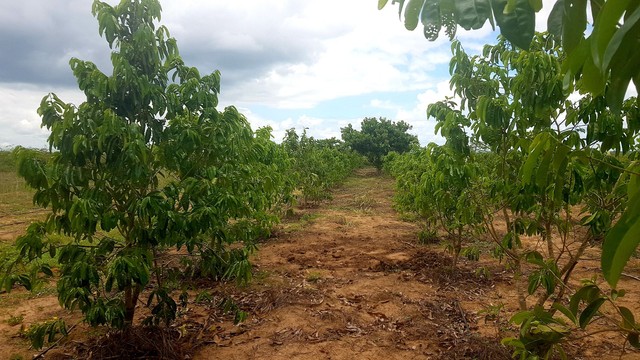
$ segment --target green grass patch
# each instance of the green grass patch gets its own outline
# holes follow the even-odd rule
[[[324,215],[317,213],[305,213],[297,220],[289,220],[282,223],[282,231],[285,233],[289,233],[299,231],[303,229],[317,219]]]
[[[12,152],[6,151],[0,151],[0,216],[8,216],[27,211],[37,208],[33,204],[33,190],[28,187],[25,182],[17,173],[17,166],[15,157]],[[43,157],[48,156],[43,153]]]

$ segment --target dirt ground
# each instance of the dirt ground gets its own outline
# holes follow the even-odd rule
[[[363,169],[333,193],[333,199],[313,208],[297,209],[297,219],[286,221],[274,237],[264,242],[253,260],[255,269],[253,284],[241,289],[225,286],[210,289],[215,294],[227,288],[240,308],[249,313],[248,320],[235,326],[228,316],[220,316],[220,311],[193,303],[186,309],[175,328],[178,333],[191,332],[197,351],[188,358],[200,359],[511,359],[510,351],[500,345],[500,339],[514,329],[506,321],[517,309],[512,273],[485,253],[479,262],[462,261],[454,272],[450,267],[451,261],[441,245],[421,245],[417,243],[418,224],[404,221],[392,208],[393,179],[379,175],[372,169]],[[58,307],[56,297],[49,295],[28,299],[12,293],[9,299],[2,293],[0,316],[0,359],[7,354],[23,355],[25,359],[37,352],[26,349],[26,342],[16,335],[21,325],[8,325],[9,318],[21,315],[26,325],[36,320],[69,315]],[[623,341],[619,334],[605,333],[583,339],[567,347],[572,359],[640,359],[640,353],[622,347]],[[46,358],[68,358],[87,342],[89,331],[81,325],[60,346],[47,354]],[[638,280],[632,278],[640,269],[632,264],[620,286],[629,290],[623,303],[639,313]],[[598,271],[597,250],[590,249],[588,256],[594,260],[579,262],[577,278],[589,278]]]

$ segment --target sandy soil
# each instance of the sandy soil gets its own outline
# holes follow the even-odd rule
[[[510,352],[498,343],[512,329],[507,320],[517,307],[512,274],[485,253],[480,262],[463,261],[455,271],[450,268],[451,261],[440,245],[418,245],[417,240],[418,224],[403,221],[392,208],[393,180],[376,174],[373,169],[362,169],[343,186],[335,190],[333,199],[314,208],[297,210],[297,216],[307,220],[299,230],[300,221],[286,222],[276,236],[264,242],[254,260],[255,272],[253,284],[240,290],[227,285],[209,289],[215,293],[227,289],[241,308],[251,314],[243,324],[235,325],[218,310],[192,303],[175,328],[196,331],[197,351],[193,359],[510,359]],[[53,296],[24,301],[7,302],[0,314],[0,354],[34,354],[24,349],[25,341],[15,336],[20,326],[7,325],[8,317],[23,313],[25,325],[39,318],[64,315]],[[567,348],[574,359],[640,359],[640,352],[623,351],[620,335],[608,334],[589,337]],[[61,348],[47,354],[47,358],[64,358],[86,340],[87,329],[80,328]],[[594,260],[579,263],[577,278],[589,277],[598,271],[597,252],[591,249],[589,254]],[[637,280],[625,278],[620,286],[630,290],[624,302],[638,312]]]

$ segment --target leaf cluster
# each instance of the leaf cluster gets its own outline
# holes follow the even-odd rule
[[[604,94],[608,104],[615,112],[621,109],[629,85],[632,80],[637,88],[640,83],[640,71],[636,65],[640,60],[640,53],[636,50],[640,40],[637,35],[640,30],[640,6],[636,0],[556,0],[547,19],[547,30],[561,43],[565,56],[562,60],[562,77],[565,90],[577,89],[584,93],[589,93],[596,97]],[[414,30],[421,22],[425,37],[431,41],[437,39],[443,27],[450,40],[454,39],[457,25],[468,31],[479,29],[489,22],[492,28],[499,27],[501,35],[518,48],[528,50],[535,44],[535,16],[543,7],[543,0],[393,0],[392,4],[399,3],[399,16],[404,18],[405,29]],[[387,4],[388,0],[378,0],[378,8],[382,9]]]

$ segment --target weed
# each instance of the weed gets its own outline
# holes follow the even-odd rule
[[[314,213],[306,213],[302,215],[300,219],[301,222],[309,222],[318,218],[321,215]]]
[[[20,314],[21,315],[13,315],[8,318],[7,323],[9,326],[15,326],[21,324],[23,324],[22,323],[24,319],[24,315]]]
[[[313,271],[309,272],[306,278],[306,281],[312,283],[316,283],[320,281],[323,277],[321,273],[317,271]]]
[[[484,307],[482,310],[478,311],[478,315],[484,315],[484,322],[486,323],[489,321],[493,321],[498,322],[501,313],[504,308],[504,303],[500,302],[502,303],[494,304],[490,304]]]
[[[282,231],[285,233],[290,233],[302,230],[306,226],[314,220],[322,216],[321,214],[315,213],[305,213],[300,217],[299,221],[292,222],[286,224]]]
[[[211,303],[213,300],[213,298],[210,292],[206,290],[205,290],[198,293],[195,298],[195,302],[198,303]]]
[[[466,257],[468,260],[473,261],[478,261],[480,257],[480,250],[478,247],[474,246],[469,246],[462,250],[462,256]]]
[[[271,272],[263,270],[257,270],[253,275],[253,280],[258,283],[262,283],[266,281],[271,275]]]
[[[492,277],[492,274],[486,266],[481,266],[474,271],[474,273],[478,278],[489,279]]]
[[[420,244],[424,245],[437,243],[439,240],[436,231],[431,229],[422,229],[418,234],[418,240]]]

